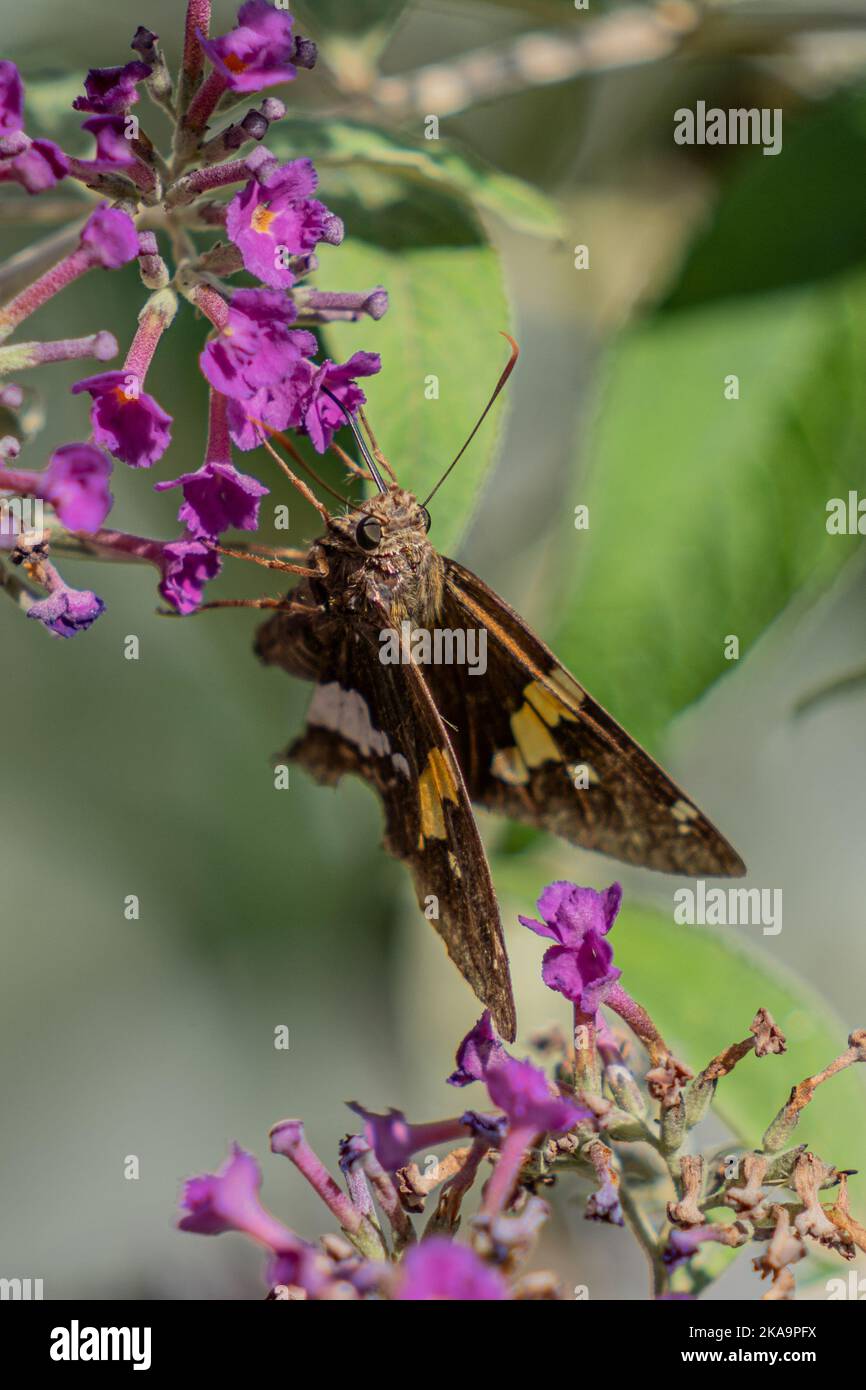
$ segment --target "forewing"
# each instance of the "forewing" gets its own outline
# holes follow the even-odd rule
[[[419,903],[443,939],[451,957],[480,1000],[490,1008],[501,1034],[512,1041],[516,1030],[515,1010],[500,920],[487,860],[458,763],[421,671],[413,663],[382,665],[378,648],[363,632],[345,629],[341,640],[329,643],[327,669],[320,672],[303,735],[290,747],[289,757],[304,766],[318,781],[331,784],[349,772],[361,777],[379,793],[385,810],[385,848],[411,868]]]
[[[548,829],[571,842],[637,865],[689,876],[740,876],[746,871],[741,858],[691,800],[564,668],[514,611],[469,570],[447,559],[443,627],[486,630],[486,673],[474,675],[470,664],[424,668],[439,712],[446,722],[472,800],[502,814]]]

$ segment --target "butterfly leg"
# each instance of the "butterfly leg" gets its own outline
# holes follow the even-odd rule
[[[210,548],[222,556],[249,561],[269,569],[289,573],[308,578],[320,578],[327,574],[327,563],[323,556],[316,556],[316,567],[295,564],[279,558],[274,554],[264,555],[254,552],[225,547],[212,542]]]
[[[260,610],[276,610],[309,616],[311,610],[308,606],[297,604],[285,599],[263,597],[256,599],[250,598],[213,600],[204,603],[190,613],[185,615],[169,609],[157,609],[158,615],[175,618],[196,616],[207,610],[231,608],[246,608]]]

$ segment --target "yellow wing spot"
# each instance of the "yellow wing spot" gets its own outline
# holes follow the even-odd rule
[[[447,760],[439,749],[434,748],[430,752],[425,770],[420,776],[418,786],[422,841],[427,838],[447,839],[443,804],[446,799],[458,805],[457,783]]]
[[[525,699],[549,727],[555,727],[560,720],[575,720],[575,715],[557,696],[553,694],[538,682],[533,681],[526,686],[523,693]]]
[[[557,668],[547,674],[546,678],[548,682],[559,690],[566,698],[572,707],[579,708],[582,704],[586,697],[586,693],[573,677],[565,670]],[[575,718],[571,711],[566,711],[565,717]]]
[[[449,868],[456,878],[461,879],[462,877],[462,873],[456,856],[450,851],[448,853],[448,860]]]
[[[533,707],[527,702],[511,717],[510,722],[517,747],[527,767],[532,768],[540,766],[546,762],[560,760],[559,751],[545,724]]]
[[[529,771],[517,747],[509,747],[499,750],[492,756],[490,768],[492,774],[500,780],[511,785],[522,785],[529,781]]]
[[[688,823],[699,816],[698,809],[683,799],[678,799],[670,808],[671,815],[680,823],[680,830],[685,833],[689,828]]]

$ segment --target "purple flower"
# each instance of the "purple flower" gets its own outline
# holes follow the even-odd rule
[[[111,508],[113,499],[107,483],[112,469],[111,460],[99,449],[88,443],[70,443],[55,450],[41,477],[40,494],[54,507],[63,525],[72,530],[95,531],[102,525]]]
[[[25,615],[42,623],[48,631],[59,637],[68,639],[89,628],[105,610],[105,603],[93,592],[77,590],[60,582],[46,599],[33,603]]]
[[[261,442],[262,432],[254,422],[259,421],[273,430],[292,428],[308,434],[317,450],[323,453],[330,445],[335,431],[345,423],[342,411],[322,390],[326,386],[345,403],[348,410],[356,410],[367,398],[351,378],[355,375],[368,375],[380,370],[380,357],[376,354],[357,352],[346,364],[333,364],[329,360],[319,366],[305,358],[294,359],[279,382],[259,389],[253,396],[242,401],[230,398],[228,410],[229,427],[233,441],[242,450],[252,449]]]
[[[342,238],[342,223],[320,202],[310,197],[317,185],[317,174],[310,159],[298,159],[278,168],[262,182],[253,177],[227,206],[226,229],[230,238],[239,249],[246,269],[270,287],[286,289],[293,285],[295,277],[289,265],[291,256],[307,255],[323,239],[337,245]]]
[[[24,86],[17,66],[12,61],[2,60],[0,64],[0,138],[5,138],[22,130],[23,124]]]
[[[74,110],[92,112],[100,115],[117,114],[125,111],[139,99],[137,84],[151,75],[152,67],[136,59],[122,66],[90,69],[85,80],[85,96],[76,98],[72,103]]]
[[[239,472],[229,463],[207,462],[200,470],[182,475],[175,480],[157,483],[154,490],[161,491],[180,486],[185,499],[178,513],[179,520],[185,523],[190,534],[197,537],[215,538],[230,528],[254,530],[258,527],[260,498],[270,490],[253,477]]]
[[[587,1113],[571,1101],[560,1095],[553,1095],[545,1073],[527,1060],[521,1061],[507,1057],[488,1066],[485,1079],[489,1095],[494,1105],[504,1111],[513,1130],[525,1130],[536,1134],[565,1132]]]
[[[137,389],[137,383],[131,373],[121,370],[114,370],[87,378],[74,384],[71,391],[76,394],[87,390],[92,395],[91,420],[95,439],[119,459],[133,467],[149,467],[162,456],[171,440],[171,418],[150,395]]]
[[[23,131],[24,86],[16,64],[3,59],[0,63],[0,182],[18,182],[31,194],[37,194],[53,186],[69,172],[69,160],[53,141],[43,139],[31,140]]]
[[[505,1057],[505,1050],[493,1027],[489,1010],[485,1010],[479,1020],[461,1042],[456,1053],[456,1069],[447,1079],[448,1084],[463,1088],[475,1081],[484,1079],[487,1068],[490,1064]]]
[[[318,452],[323,453],[330,447],[334,434],[345,422],[343,411],[323,392],[326,387],[339,399],[351,414],[366,402],[366,396],[353,380],[357,376],[368,376],[377,373],[381,367],[381,360],[378,354],[358,351],[345,364],[335,364],[328,359],[318,367],[314,374],[309,393],[304,402],[302,425]]]
[[[686,1262],[697,1252],[701,1244],[707,1241],[719,1240],[719,1229],[711,1225],[690,1227],[688,1230],[675,1228],[670,1232],[667,1245],[662,1254],[662,1259],[667,1268],[674,1269]]]
[[[95,263],[109,269],[118,269],[137,257],[139,249],[138,233],[132,220],[127,213],[104,204],[94,210],[81,232],[81,246],[89,249]]]
[[[246,0],[239,10],[237,26],[227,34],[213,39],[208,39],[199,31],[199,42],[214,66],[232,90],[247,92],[257,92],[268,86],[293,80],[296,75],[295,61],[306,67],[312,67],[315,60],[315,46],[306,40],[292,38],[293,17],[285,11],[277,11],[263,0]]]
[[[234,1142],[230,1156],[220,1172],[194,1177],[186,1182],[181,1204],[185,1211],[178,1223],[180,1229],[206,1235],[216,1235],[231,1230],[241,1231],[275,1251],[291,1251],[300,1245],[298,1238],[265,1210],[260,1201],[261,1172],[256,1158]]]
[[[622,974],[612,963],[613,955],[611,946],[604,938],[612,926],[621,905],[622,891],[618,882],[602,892],[558,880],[545,888],[537,902],[542,921],[520,916],[520,922],[538,934],[553,939],[557,944],[546,952],[543,959],[542,974],[545,984],[573,1001],[584,1014],[593,1015],[604,1000],[607,990]]]
[[[242,400],[251,399],[260,388],[273,385],[289,374],[292,363],[315,354],[319,347],[313,334],[300,330],[290,330],[288,326],[295,317],[294,306],[280,291],[247,289],[235,292],[230,300],[227,323],[216,338],[207,344],[199,360],[203,373],[212,386],[226,396]]]
[[[191,613],[200,606],[205,585],[219,573],[221,566],[220,555],[195,538],[184,536],[175,541],[162,544],[157,559],[162,575],[159,590],[164,599],[184,615]]]
[[[442,1236],[434,1236],[411,1248],[402,1261],[394,1299],[398,1301],[497,1301],[510,1299],[508,1286],[500,1273],[486,1265],[470,1247],[457,1244]]]
[[[0,141],[0,182],[18,182],[31,196],[40,193],[52,187],[68,173],[70,165],[66,156],[53,141],[42,139],[32,140],[22,133],[5,141]]]
[[[402,1111],[392,1109],[386,1114],[371,1112],[353,1101],[348,1107],[365,1120],[365,1137],[383,1168],[390,1172],[395,1172],[406,1164],[415,1153],[458,1138],[466,1138],[467,1127],[461,1119],[451,1119],[410,1125]]]
[[[206,1235],[216,1235],[229,1231],[240,1231],[271,1252],[267,1274],[267,1283],[301,1284],[313,1297],[327,1286],[327,1272],[315,1250],[279,1221],[263,1205],[260,1199],[261,1173],[256,1158],[234,1142],[228,1159],[219,1172],[195,1177],[186,1182],[181,1201],[182,1213],[177,1223],[181,1230]]]
[[[138,161],[125,134],[126,122],[124,115],[94,115],[82,123],[82,129],[94,135],[96,143],[96,151],[95,158],[91,160],[79,160],[78,165],[96,172],[110,172],[135,166]]]

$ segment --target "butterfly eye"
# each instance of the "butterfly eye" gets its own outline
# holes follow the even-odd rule
[[[431,525],[431,517],[429,512],[426,507],[422,505],[420,508],[425,532],[429,532]]]
[[[356,529],[355,538],[358,545],[366,551],[374,551],[380,543],[382,535],[382,526],[373,516],[366,516],[359,523]]]

